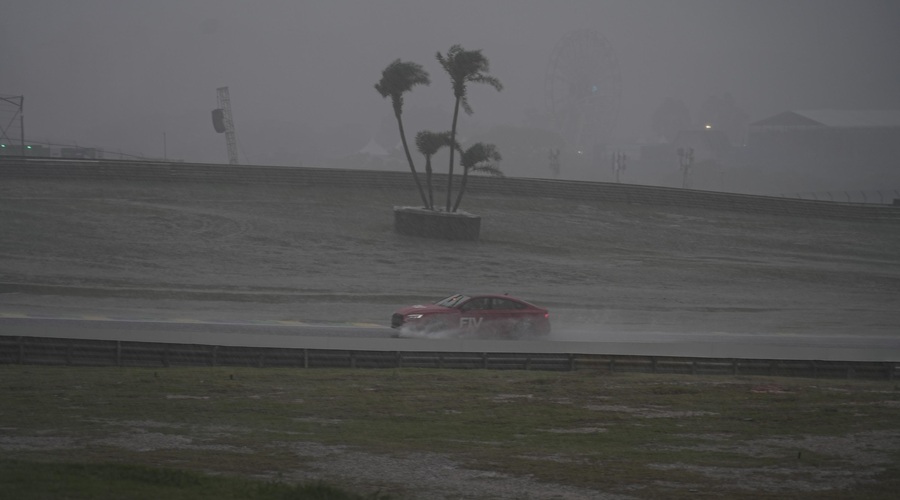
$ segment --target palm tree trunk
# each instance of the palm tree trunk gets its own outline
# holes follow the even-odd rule
[[[425,167],[426,171],[426,183],[428,195],[428,203],[427,208],[430,210],[434,210],[434,201],[432,181],[432,175],[431,154],[426,157],[426,163]]]
[[[414,166],[408,146],[402,121],[400,114],[396,113],[395,114],[398,124],[402,145],[412,174],[418,191],[425,207],[428,207],[428,202]]]
[[[469,169],[464,167],[463,175],[456,200],[452,211],[455,212],[457,211],[463,197],[466,188],[467,182],[468,173]]]
[[[446,208],[447,213],[451,211],[452,184],[453,180],[454,156],[455,149],[452,145],[457,144],[455,140],[457,127],[458,114],[460,103],[460,97],[457,97],[455,105],[451,131],[450,152],[450,159],[448,173],[447,185]]]

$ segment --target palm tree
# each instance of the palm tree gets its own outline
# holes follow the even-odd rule
[[[471,115],[473,111],[467,100],[467,83],[485,83],[491,85],[498,91],[502,90],[502,85],[496,78],[486,74],[489,69],[489,61],[482,55],[481,50],[466,51],[459,44],[451,46],[445,57],[438,51],[436,57],[440,64],[449,75],[451,79],[455,100],[454,111],[450,138],[452,142],[456,142],[458,112],[461,105],[466,113]],[[451,204],[454,158],[454,149],[451,147],[448,174],[446,209],[449,213]]]
[[[453,208],[453,212],[457,211],[466,188],[468,175],[470,171],[482,172],[497,177],[502,177],[504,176],[495,163],[500,161],[502,157],[493,144],[487,144],[479,142],[471,146],[461,153],[460,163],[463,168],[463,175],[459,191]]]
[[[428,207],[428,202],[417,174],[408,146],[402,120],[403,94],[409,91],[416,85],[430,85],[429,75],[420,64],[409,62],[403,62],[398,58],[386,67],[382,74],[381,80],[375,85],[375,89],[385,98],[389,96],[391,97],[394,112],[398,125],[401,139],[405,154],[417,188],[424,204]]]
[[[425,168],[426,174],[426,181],[428,200],[426,208],[434,211],[434,201],[432,183],[432,172],[431,159],[434,154],[443,147],[450,146],[453,144],[450,139],[450,132],[437,133],[429,131],[421,131],[416,136],[415,141],[419,152],[425,156],[426,160]],[[453,149],[459,148],[456,145]]]

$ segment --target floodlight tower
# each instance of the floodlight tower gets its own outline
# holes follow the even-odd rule
[[[237,144],[232,115],[228,86],[217,88],[217,109],[214,109],[212,113],[214,127],[217,133],[225,133],[229,164],[238,164]]]

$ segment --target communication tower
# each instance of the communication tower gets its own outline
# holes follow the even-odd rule
[[[216,132],[225,134],[229,164],[238,164],[237,144],[232,115],[228,86],[217,88],[217,108],[212,111],[213,124]]]

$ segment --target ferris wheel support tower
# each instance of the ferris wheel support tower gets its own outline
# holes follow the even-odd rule
[[[237,149],[237,144],[230,102],[229,90],[227,86],[217,88],[217,108],[213,110],[212,114],[214,127],[217,133],[224,133],[226,139],[227,151],[229,163],[234,165],[239,163]]]
[[[545,78],[545,91],[548,108],[554,127],[570,147],[582,154],[596,156],[600,148],[609,141],[617,120],[620,106],[622,85],[619,66],[613,47],[604,36],[592,29],[579,29],[566,34],[554,48]],[[599,157],[592,159],[599,164]]]

